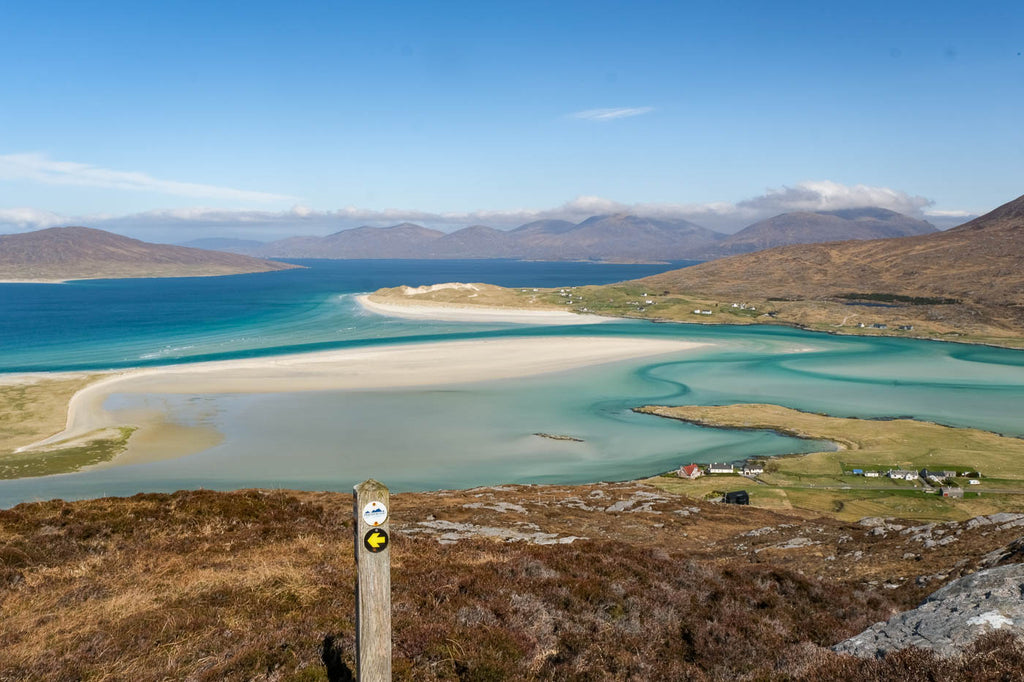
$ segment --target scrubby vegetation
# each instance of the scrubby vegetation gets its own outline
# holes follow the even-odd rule
[[[684,507],[631,485],[577,489],[521,487],[485,492],[401,495],[392,498],[394,675],[398,680],[657,680],[938,680],[1017,679],[1024,671],[1021,645],[994,636],[951,662],[915,650],[893,655],[881,661],[862,661],[831,653],[826,647],[916,602],[925,588],[875,589],[864,578],[879,567],[890,577],[980,555],[1007,536],[991,536],[986,543],[903,563],[886,559],[885,540],[830,521],[816,528],[818,540],[785,556],[750,546],[771,522],[785,533],[800,521],[759,510],[716,506]],[[351,499],[349,495],[250,491],[223,493],[195,491],[69,503],[54,501],[22,505],[0,513],[0,680],[181,679],[210,680],[314,680],[343,679],[353,665],[354,623]],[[539,524],[567,524],[592,538],[548,546],[470,536],[448,545],[418,531],[440,518],[521,525],[506,518],[514,505]],[[843,548],[871,541],[878,560],[857,564]],[[621,499],[662,501],[640,513],[622,513]],[[817,546],[831,542],[844,557],[825,565]],[[839,580],[814,567],[839,566]],[[557,513],[543,514],[557,501],[568,501]],[[576,502],[603,499],[601,509]]]
[[[558,310],[618,317],[705,324],[778,324],[831,333],[922,338],[997,345],[1016,348],[1024,346],[1019,307],[986,307],[946,297],[919,297],[890,293],[845,294],[806,298],[802,297],[769,295],[760,290],[741,287],[736,292],[713,295],[692,289],[666,288],[656,276],[647,279],[608,285],[559,288],[507,289],[490,285],[475,285],[475,290],[447,288],[409,295],[404,288],[379,290],[372,295],[373,300],[401,305],[434,304],[465,306],[505,307],[533,310]]]
[[[9,383],[0,384],[0,480],[70,472],[111,460],[125,449],[128,439],[134,429],[128,427],[103,431],[76,442],[59,444],[48,450],[19,453],[17,449],[57,433],[64,427],[67,416],[67,404],[73,394],[94,380],[95,376],[83,374],[53,376],[40,374],[22,379],[17,377]]]
[[[132,426],[109,430],[105,437],[98,437],[79,444],[59,447],[50,450],[0,454],[0,479],[8,479],[40,476],[77,471],[85,467],[110,461],[125,450],[128,440],[135,429]]]
[[[847,293],[843,294],[838,294],[836,298],[855,301],[864,301],[905,304],[912,305],[952,305],[962,303],[962,299],[943,297],[925,297],[902,295],[890,293]]]

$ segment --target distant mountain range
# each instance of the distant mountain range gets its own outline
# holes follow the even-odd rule
[[[972,221],[946,231],[899,238],[782,246],[753,254],[737,255],[641,280],[653,288],[700,293],[733,300],[774,298],[799,300],[822,299],[850,293],[880,292],[912,297],[940,297],[999,307],[1003,315],[1024,319],[1024,195]]]
[[[258,249],[266,243],[262,241],[249,239],[221,238],[214,237],[197,239],[180,244],[180,246],[218,251],[239,252],[246,250],[253,250]]]
[[[322,237],[307,236],[290,238],[260,245],[225,240],[192,242],[188,245],[216,244],[216,248],[263,257],[356,259],[391,258],[510,258],[532,260],[587,260],[632,261],[704,260],[786,244],[809,243],[842,239],[866,239],[923,234],[937,231],[932,224],[881,208],[865,208],[826,212],[788,213],[754,224],[733,235],[722,234],[682,219],[662,220],[627,214],[597,215],[578,223],[559,220],[538,220],[507,231],[476,224],[449,234],[409,223],[386,227],[357,227]]]
[[[231,253],[225,253],[185,247],[149,243],[103,231],[84,227],[58,227],[29,233],[0,236],[0,280],[59,280],[109,278],[209,276],[261,272],[293,268],[297,266]]]
[[[432,259],[504,258],[530,260],[585,260],[631,262],[659,262],[675,260],[707,260],[783,245],[806,244],[830,240],[869,240],[879,237],[914,235],[929,237],[956,234],[979,221],[939,234],[931,224],[886,209],[866,208],[827,212],[783,214],[748,227],[733,235],[724,235],[682,219],[662,220],[627,214],[598,215],[576,223],[559,220],[536,221],[505,231],[477,224],[449,234],[410,223],[381,228],[366,226],[345,230],[323,237],[299,236],[268,243],[246,240],[216,238],[197,240],[186,246],[156,245],[85,227],[52,228],[31,233],[0,236],[0,279],[72,279],[108,277],[204,276],[275,270],[294,266],[265,260],[271,258],[380,259],[389,258]]]

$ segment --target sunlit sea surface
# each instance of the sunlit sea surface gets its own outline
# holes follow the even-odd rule
[[[373,345],[491,337],[583,335],[676,338],[712,344],[698,350],[528,378],[411,389],[252,395],[111,396],[106,408],[159,407],[178,423],[210,425],[226,435],[222,445],[179,459],[34,479],[0,481],[0,508],[28,500],[61,497],[66,499],[194,488],[230,489],[254,486],[348,491],[353,484],[372,475],[396,490],[423,490],[515,482],[579,482],[626,479],[655,474],[688,462],[731,461],[755,455],[813,451],[826,446],[769,433],[708,429],[630,412],[631,407],[646,404],[713,404],[767,402],[840,416],[911,417],[1024,437],[1024,352],[926,341],[834,336],[769,326],[731,327],[622,321],[568,327],[413,321],[364,313],[355,303],[354,294],[382,287],[454,281],[484,281],[509,286],[557,286],[604,283],[639,277],[673,267],[501,261],[302,261],[307,270],[217,278],[91,281],[59,285],[0,285],[0,372],[108,369]],[[550,440],[535,433],[570,435],[584,442]]]

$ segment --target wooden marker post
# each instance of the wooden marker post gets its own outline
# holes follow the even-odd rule
[[[391,678],[391,602],[390,583],[389,492],[387,487],[375,480],[370,479],[354,486],[354,510],[355,554],[357,566],[356,597],[356,657],[357,679],[361,682],[389,682]]]

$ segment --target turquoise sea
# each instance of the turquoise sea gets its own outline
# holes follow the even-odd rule
[[[254,395],[111,396],[107,408],[159,407],[180,423],[212,425],[226,435],[223,445],[175,460],[0,483],[0,508],[33,499],[76,498],[205,487],[223,490],[249,486],[343,490],[372,475],[397,490],[421,490],[516,482],[580,482],[634,478],[668,470],[683,463],[741,459],[752,455],[810,451],[823,446],[770,433],[708,429],[632,413],[629,407],[645,404],[710,404],[768,402],[836,415],[867,418],[910,417],[1024,437],[1024,351],[892,338],[841,337],[770,326],[739,327],[622,321],[565,327],[400,320],[362,312],[352,296],[384,286],[482,280],[509,286],[546,286],[603,283],[638,277],[673,267],[501,261],[302,261],[307,270],[216,278],[88,281],[58,285],[0,284],[0,372],[109,369],[383,344],[510,336],[598,335],[679,338],[712,344],[695,351],[527,378],[408,389]],[[583,443],[538,438],[534,433],[572,434]]]

